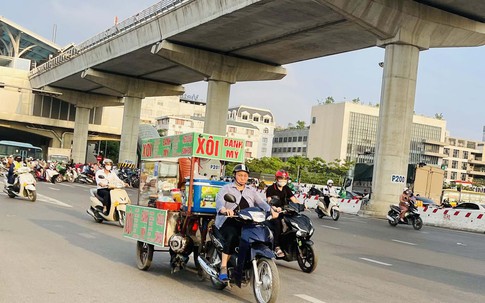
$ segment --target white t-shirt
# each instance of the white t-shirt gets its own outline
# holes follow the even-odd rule
[[[104,169],[99,169],[96,173],[95,177],[97,185],[97,189],[106,188],[107,188],[109,184],[113,184],[118,182],[122,182],[119,178],[115,173],[111,171],[107,174],[106,174]],[[104,178],[100,178],[100,176],[104,176]]]

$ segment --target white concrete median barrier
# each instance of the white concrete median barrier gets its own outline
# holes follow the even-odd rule
[[[441,209],[425,207],[419,209],[422,218],[425,225],[428,225],[453,229],[462,230],[481,232],[485,232],[485,212],[477,210],[470,210],[446,208]]]

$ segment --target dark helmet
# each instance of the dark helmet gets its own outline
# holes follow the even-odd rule
[[[238,172],[243,171],[249,174],[249,171],[248,167],[244,164],[238,164],[234,167],[233,171],[233,175],[234,174]]]
[[[21,156],[15,156],[14,160],[18,162],[20,162],[22,160]]]

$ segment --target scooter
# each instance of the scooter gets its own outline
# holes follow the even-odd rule
[[[126,205],[132,203],[127,193],[124,189],[124,183],[118,183],[110,186],[111,205],[109,213],[106,216],[103,212],[103,200],[97,193],[97,189],[95,188],[90,189],[90,195],[91,205],[87,212],[88,214],[92,216],[97,223],[101,223],[104,221],[117,221],[122,228],[125,224],[126,210]]]
[[[317,213],[319,218],[321,218],[325,216],[329,216],[330,217],[335,221],[339,220],[340,212],[339,207],[335,197],[326,195],[322,197],[319,197],[319,202],[317,203],[317,207],[315,208],[315,212]],[[327,208],[325,202],[327,202],[328,207]]]
[[[399,217],[401,210],[398,205],[390,205],[390,210],[387,216],[388,222],[391,226],[395,227],[399,224],[404,224],[408,225],[411,224],[415,230],[419,230],[423,227],[423,222],[418,211],[418,210],[413,202],[410,202],[409,208],[404,217],[404,222],[399,219]]]
[[[315,253],[313,246],[314,243],[310,239],[314,232],[314,229],[310,218],[300,213],[304,207],[303,205],[290,202],[285,206],[282,212],[283,216],[283,229],[280,238],[280,247],[285,254],[284,257],[277,257],[276,259],[280,259],[289,262],[297,260],[299,266],[303,272],[310,273],[316,269],[318,262],[318,257]]]
[[[45,170],[45,180],[48,182],[56,183],[57,179],[59,175],[59,172],[53,169],[49,168]]]
[[[279,275],[276,265],[274,261],[275,257],[272,247],[273,238],[270,229],[264,223],[268,218],[266,212],[256,207],[251,207],[239,211],[235,215],[237,219],[245,223],[242,228],[241,237],[241,242],[238,253],[231,255],[227,265],[229,283],[234,283],[239,286],[242,284],[246,285],[252,282],[253,292],[257,302],[261,303],[276,302],[278,296],[280,284]],[[209,230],[209,240],[205,244],[203,252],[198,257],[198,262],[204,273],[208,275],[215,289],[222,290],[229,284],[218,279],[221,263],[223,244],[223,238],[219,231],[215,226],[211,226]],[[227,193],[223,198],[230,203],[236,203],[235,197]],[[236,267],[240,273],[240,277],[236,277]]]
[[[13,185],[10,185],[5,179],[5,184],[4,191],[10,198],[21,197],[26,198],[31,201],[35,203],[37,195],[36,192],[36,181],[32,174],[30,173],[30,169],[27,167],[20,167],[17,171],[17,176]]]
[[[80,173],[75,180],[80,183],[85,184],[91,184],[89,185],[95,184],[95,180],[93,176],[90,174]]]

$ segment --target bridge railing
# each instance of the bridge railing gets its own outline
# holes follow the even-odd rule
[[[81,43],[81,44],[72,46],[46,62],[31,70],[29,74],[29,78],[36,76],[68,61],[107,41],[132,29],[142,25],[150,21],[161,14],[164,14],[176,8],[182,4],[194,0],[163,0],[135,15],[124,20],[114,26]]]

